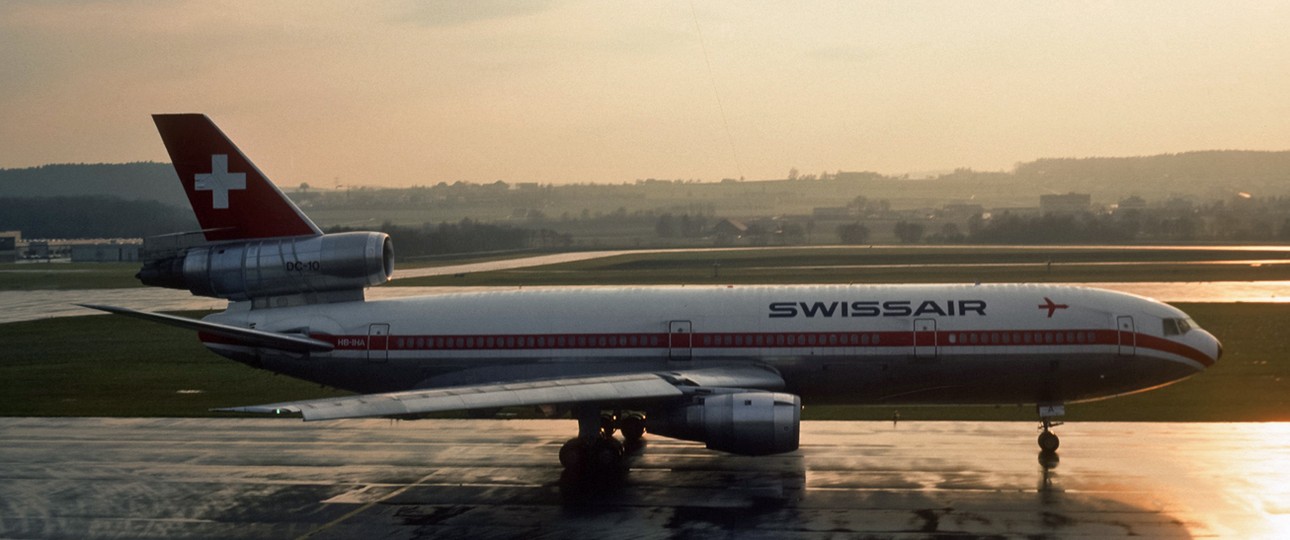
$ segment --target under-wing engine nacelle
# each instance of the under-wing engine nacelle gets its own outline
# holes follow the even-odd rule
[[[801,399],[793,394],[758,391],[737,392],[696,396],[693,402],[661,411],[651,411],[647,417],[647,430],[651,433],[673,438],[703,442],[711,449],[743,455],[766,455],[793,451],[799,447]]]
[[[393,270],[393,248],[388,234],[374,232],[347,232],[308,237],[279,238],[207,245],[189,248],[177,255],[148,261],[136,276],[146,285],[189,290],[195,295],[241,301],[257,298],[297,294],[360,289],[388,282]]]

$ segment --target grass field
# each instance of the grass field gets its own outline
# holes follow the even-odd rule
[[[8,263],[0,264],[0,291],[59,290],[74,290],[143,287],[134,276],[140,269],[140,263],[133,262],[121,263]],[[397,268],[415,268],[431,266],[441,266],[484,262],[540,254],[545,252],[521,251],[523,252],[458,254],[400,259]]]
[[[395,286],[487,286],[607,284],[745,284],[768,283],[1094,282],[1145,281],[1290,281],[1290,252],[1258,247],[1234,249],[1203,247],[1168,249],[1103,247],[880,246],[746,249],[631,254],[564,264],[453,276],[400,279],[390,283]],[[134,263],[98,264],[0,264],[0,290],[98,289],[141,286],[133,277],[140,267]],[[451,265],[527,256],[546,252],[466,254],[397,261],[397,269]]]
[[[191,332],[120,317],[86,316],[0,325],[0,342],[6,346],[0,361],[0,416],[206,416],[208,408],[332,396],[340,392],[246,367],[206,351]],[[1178,304],[1225,343],[1225,358],[1206,372],[1173,386],[1137,395],[1068,407],[1068,421],[1290,421],[1290,340],[1277,338],[1290,323],[1290,304]],[[948,420],[971,419],[1032,420],[1035,414],[1029,407],[900,408],[903,420]],[[808,407],[803,414],[806,419],[891,419],[892,407]]]
[[[634,254],[547,266],[459,275],[404,279],[391,283],[396,286],[489,286],[677,284],[848,283],[1041,282],[1208,281],[1269,281],[1290,280],[1290,264],[1282,264],[1290,253],[1272,250],[1237,251],[1201,248],[1168,250],[1146,249],[980,246],[976,247],[924,247],[826,248],[735,250]]]
[[[142,286],[133,276],[140,268],[138,263],[25,263],[23,264],[0,264],[0,291],[27,290],[62,290],[85,289],[122,288]]]

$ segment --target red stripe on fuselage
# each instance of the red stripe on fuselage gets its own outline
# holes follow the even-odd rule
[[[920,346],[934,346],[947,353],[985,347],[1011,347],[1120,346],[1121,331],[1102,329],[936,331],[934,344],[929,341],[933,332],[896,331],[876,332],[766,332],[669,334],[663,333],[585,334],[420,335],[400,336],[332,335],[314,334],[312,338],[332,343],[340,351],[368,350],[413,351],[573,350],[604,349],[615,350],[652,349],[675,347],[711,350],[730,349],[868,348],[913,347],[917,333]],[[1137,332],[1123,337],[1132,336],[1134,341],[1123,345],[1169,353],[1195,361],[1207,367],[1214,363],[1213,359],[1200,351],[1181,343]],[[228,342],[222,339],[204,340],[214,342]]]

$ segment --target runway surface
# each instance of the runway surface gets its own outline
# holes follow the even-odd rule
[[[799,452],[755,459],[711,452],[696,444],[649,436],[626,475],[597,484],[563,478],[555,453],[575,429],[573,421],[507,420],[346,421],[311,423],[279,419],[184,419],[0,418],[0,538],[577,538],[1052,537],[1164,537],[1283,538],[1290,534],[1290,424],[1073,424],[1058,428],[1063,444],[1057,463],[1039,458],[1031,423],[913,422],[806,422]]]

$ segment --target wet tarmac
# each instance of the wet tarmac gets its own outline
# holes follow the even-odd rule
[[[803,425],[802,449],[787,455],[752,458],[710,452],[698,444],[647,436],[648,443],[633,455],[631,471],[596,484],[566,477],[556,462],[557,449],[574,428],[573,421],[508,420],[349,421],[314,423],[277,419],[86,419],[0,418],[0,538],[568,538],[1087,537],[1176,537],[1273,538],[1290,536],[1290,424],[1073,424],[1059,428],[1063,445],[1056,459],[1040,457],[1034,442],[1036,427],[1030,423],[916,422],[808,422]]]

